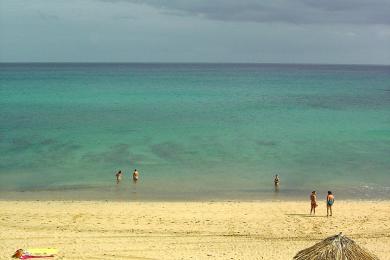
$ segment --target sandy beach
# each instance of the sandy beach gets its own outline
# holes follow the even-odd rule
[[[291,259],[300,250],[307,247],[328,236],[342,232],[382,259],[390,259],[390,201],[337,201],[334,206],[334,217],[326,218],[325,202],[320,203],[315,217],[308,216],[309,202],[132,202],[85,201],[0,201],[0,259],[8,259],[17,248],[46,247],[54,247],[60,251],[56,259]]]

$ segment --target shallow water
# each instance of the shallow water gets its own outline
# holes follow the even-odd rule
[[[345,197],[390,198],[390,66],[287,65],[259,64],[70,64],[0,64],[0,197],[6,197],[5,192],[62,191],[67,188],[76,191],[83,187],[78,196],[85,197],[134,198],[128,195],[136,189],[140,198],[243,198],[254,199],[274,196],[272,182],[274,173],[280,174],[282,183],[280,194],[298,194],[315,189],[321,192],[331,189],[340,192]],[[114,173],[121,168],[125,173],[122,191],[116,192]],[[140,171],[142,181],[133,186],[129,177],[135,167]],[[95,189],[109,191],[102,195]]]

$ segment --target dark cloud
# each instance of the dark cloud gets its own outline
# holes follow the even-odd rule
[[[136,20],[137,18],[135,16],[131,15],[121,15],[117,16],[113,16],[114,19],[121,20]]]
[[[48,14],[41,11],[37,11],[37,15],[42,19],[48,21],[59,20],[60,18],[56,15]]]
[[[390,24],[390,1],[386,0],[373,0],[369,1],[361,0],[246,0],[242,1],[232,0],[196,0],[192,1],[172,0],[126,0],[133,3],[148,5],[161,9],[163,13],[179,15],[189,15],[203,17],[209,19],[227,21],[270,22],[277,22],[303,24],[331,23],[360,24]],[[117,0],[110,0],[113,2]]]

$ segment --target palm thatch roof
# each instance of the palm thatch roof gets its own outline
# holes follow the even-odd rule
[[[297,260],[355,260],[378,260],[380,259],[371,254],[360,247],[354,241],[340,233],[340,234],[326,238],[326,239],[312,246],[297,253],[297,255],[292,259]]]

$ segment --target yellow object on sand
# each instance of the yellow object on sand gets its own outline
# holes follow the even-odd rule
[[[54,248],[29,248],[25,250],[25,253],[27,253],[31,255],[54,255],[58,253],[58,249]]]

